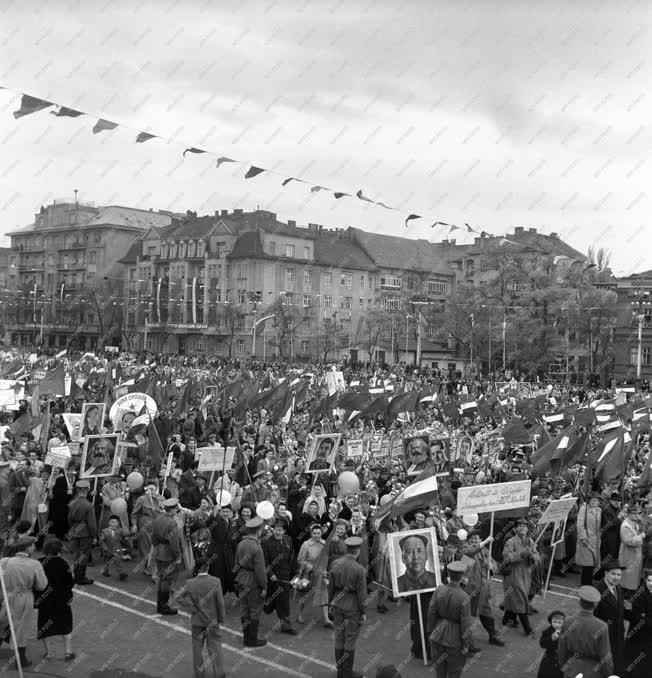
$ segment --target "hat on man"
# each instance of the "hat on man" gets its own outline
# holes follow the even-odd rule
[[[178,498],[172,497],[167,499],[163,501],[163,506],[165,509],[169,509],[177,507],[179,505],[179,501]]]
[[[355,549],[360,547],[363,543],[363,539],[357,536],[351,536],[345,540],[345,545],[350,549]]]
[[[580,600],[584,601],[589,603],[596,604],[600,601],[601,597],[599,592],[596,588],[592,586],[584,585],[579,588],[578,593]]]
[[[448,572],[459,573],[464,573],[467,568],[463,561],[452,561],[447,567]]]
[[[516,525],[517,527],[522,525],[527,526],[529,527],[527,519],[523,518],[519,518],[516,522]]]
[[[90,487],[90,482],[87,480],[79,480],[75,483],[75,487],[79,489],[89,489]]]
[[[604,572],[616,569],[623,569],[622,565],[618,559],[614,559],[608,561],[601,566]]]
[[[256,529],[262,526],[263,522],[263,521],[259,516],[255,516],[249,520],[245,523],[245,527],[248,529]]]
[[[29,536],[22,536],[13,541],[9,545],[14,551],[18,551],[32,545],[36,542],[36,538]]]

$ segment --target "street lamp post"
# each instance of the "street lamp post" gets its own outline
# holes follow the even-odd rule
[[[252,357],[255,357],[256,343],[256,329],[259,324],[271,318],[275,317],[273,313],[272,315],[267,316],[255,321],[252,327]]]

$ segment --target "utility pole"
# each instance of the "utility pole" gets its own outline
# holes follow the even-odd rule
[[[406,313],[406,324],[405,345],[405,362],[407,367],[408,361],[408,349],[409,327],[409,320],[411,317],[410,315]]]
[[[262,318],[254,321],[252,328],[252,357],[255,357],[256,347],[256,329],[259,324],[271,318],[275,317],[274,314]]]

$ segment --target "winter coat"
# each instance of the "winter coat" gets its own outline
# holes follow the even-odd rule
[[[639,587],[642,575],[643,555],[643,542],[645,538],[645,533],[641,531],[640,525],[628,517],[623,520],[620,530],[621,542],[619,557],[619,561],[623,568],[621,584],[622,587],[629,590],[635,590]]]
[[[601,545],[601,538],[600,534],[601,524],[601,508],[589,509],[587,504],[584,504],[579,510],[576,523],[577,539],[575,558],[576,565],[580,567],[598,567],[600,563]],[[588,539],[588,545],[582,542]]]

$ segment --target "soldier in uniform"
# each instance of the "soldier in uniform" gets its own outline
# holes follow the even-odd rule
[[[261,647],[266,645],[267,641],[258,637],[260,618],[266,596],[267,578],[264,555],[259,539],[263,522],[261,518],[256,516],[245,523],[247,533],[237,546],[235,557],[234,573],[236,586],[240,602],[243,642],[245,647]]]
[[[472,640],[472,627],[471,604],[470,597],[460,587],[466,568],[462,561],[454,561],[448,565],[449,583],[438,587],[432,595],[429,607],[427,628],[430,640],[432,658],[434,662],[437,678],[459,678],[463,670]]]
[[[334,561],[328,579],[329,601],[335,628],[335,654],[338,678],[361,678],[361,674],[354,672],[355,648],[361,624],[366,621],[365,609],[367,597],[367,580],[366,569],[357,561],[363,540],[359,537],[349,537],[345,542],[347,553]]]
[[[574,678],[579,674],[587,678],[607,678],[613,674],[614,667],[610,648],[608,627],[606,623],[594,616],[594,609],[601,599],[600,592],[592,586],[581,586],[578,592],[580,604],[580,612],[566,620],[563,624],[559,641],[559,663],[566,678]]]
[[[91,484],[86,480],[78,480],[75,485],[77,492],[75,498],[70,502],[68,510],[69,537],[71,550],[74,560],[73,564],[74,580],[76,585],[88,585],[93,584],[93,580],[86,577],[86,570],[94,541],[97,535],[97,524],[93,504],[88,500],[87,495]]]
[[[179,528],[174,516],[178,510],[179,503],[177,498],[169,498],[162,503],[166,513],[159,516],[152,522],[152,544],[154,548],[154,556],[157,579],[157,613],[164,615],[175,615],[178,611],[169,605],[170,596],[173,584],[179,569],[179,565],[183,558],[181,539]]]

